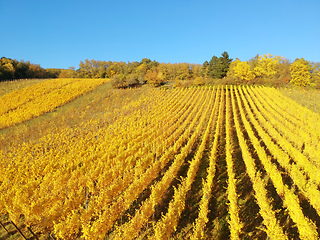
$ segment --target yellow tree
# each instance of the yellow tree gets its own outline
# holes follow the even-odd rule
[[[168,81],[169,79],[169,72],[167,66],[168,65],[164,63],[160,63],[158,66],[158,72],[159,70],[158,77],[164,81]]]
[[[200,76],[196,77],[193,81],[193,84],[199,86],[200,85],[204,85],[206,81],[205,80],[202,76]]]
[[[311,62],[310,64],[312,67],[311,78],[311,82],[316,88],[320,89],[320,62],[316,63],[315,62]]]
[[[276,56],[274,57],[270,54],[266,55],[265,53],[263,56],[259,56],[258,60],[257,61],[257,66],[254,67],[254,74],[259,77],[271,78],[272,77],[277,73],[277,66],[280,62],[282,58],[280,56]]]
[[[195,78],[201,76],[202,65],[200,64],[191,64],[192,74],[194,79]]]
[[[163,82],[163,80],[162,79],[158,77],[159,73],[158,67],[155,67],[147,71],[146,75],[144,77],[148,84],[151,84],[155,86],[160,86]]]
[[[255,77],[255,76],[254,72],[250,69],[250,64],[249,66],[248,62],[242,62],[238,59],[237,59],[231,63],[229,67],[229,72],[228,70],[227,76],[232,77],[235,81],[240,82],[246,81],[247,82],[254,79]]]
[[[291,79],[290,83],[300,86],[305,86],[310,85],[311,75],[311,70],[312,70],[311,66],[309,62],[302,58],[301,59],[297,59],[292,63],[290,67]]]
[[[148,67],[146,63],[143,63],[139,65],[136,69],[136,73],[139,74],[146,74],[147,70],[148,72]]]
[[[180,80],[187,80],[191,78],[192,73],[190,68],[190,64],[186,63],[179,63],[178,66],[177,76],[179,79]]]
[[[246,61],[244,62],[239,62],[234,66],[233,71],[234,69],[234,74],[240,78],[241,80],[248,81],[253,80],[255,78],[255,74],[250,69],[250,65]]]

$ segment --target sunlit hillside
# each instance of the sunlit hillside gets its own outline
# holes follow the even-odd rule
[[[251,86],[214,85],[199,87],[164,87],[158,88],[146,85],[138,88],[114,89],[108,81],[101,79],[61,79],[36,82],[29,80],[12,83],[0,82],[0,89],[6,84],[11,90],[1,92],[0,125],[0,215],[0,239],[19,239],[23,236],[28,239],[231,239],[320,239],[320,176],[320,116],[318,112],[319,101],[313,91],[298,96],[310,95],[308,104],[299,103],[293,90]]]

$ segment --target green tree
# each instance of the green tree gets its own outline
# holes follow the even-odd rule
[[[46,78],[58,78],[59,76],[59,75],[63,69],[51,68],[47,68],[45,69],[46,73]]]
[[[206,75],[213,78],[218,79],[220,79],[226,76],[229,69],[230,64],[232,61],[232,60],[229,56],[229,55],[225,50],[222,54],[222,56],[220,57],[213,56],[208,65],[206,68],[207,70]]]
[[[209,65],[208,61],[205,61],[202,65],[202,67],[200,73],[201,76],[207,76],[207,73],[208,69],[207,69]]]
[[[15,78],[20,79],[25,78],[26,74],[27,71],[29,67],[24,61],[21,61],[17,63],[15,70]]]
[[[213,56],[208,65],[206,68],[207,70],[206,75],[213,78],[219,78],[221,75],[219,59],[217,56]]]

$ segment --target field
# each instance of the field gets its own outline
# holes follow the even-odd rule
[[[79,92],[65,86],[79,84],[80,80],[65,79],[60,82],[53,80],[17,84],[10,92],[1,93],[1,103],[0,128],[0,212],[1,216],[0,239],[17,239],[22,237],[12,223],[15,223],[27,239],[250,239],[319,239],[320,233],[320,116],[316,110],[316,101],[305,108],[296,102],[288,91],[265,87],[239,86],[217,86],[165,89],[144,87],[135,89],[113,90],[108,83],[97,80],[82,80]],[[28,118],[18,113],[22,109],[30,109]],[[44,95],[52,95],[51,101],[40,101]],[[31,94],[31,89],[39,89]],[[8,119],[8,115],[16,117]]]

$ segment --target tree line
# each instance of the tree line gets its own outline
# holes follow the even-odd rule
[[[15,79],[38,78],[58,78],[61,71],[61,69],[47,69],[41,68],[39,64],[34,64],[29,62],[31,61],[27,61],[21,60],[21,61],[10,59],[11,58],[2,57],[0,60],[0,81],[10,80]]]
[[[265,54],[263,55],[257,55],[248,61],[241,61],[237,59],[230,64],[227,76],[231,81],[238,83],[252,83],[252,84],[261,82],[265,84],[276,85],[286,84],[289,83],[300,86],[312,86],[320,89],[320,63],[311,62],[306,60],[303,58],[298,58],[292,63],[286,58],[279,56],[273,56],[270,54]]]
[[[155,86],[159,86],[168,82],[173,82],[177,85],[187,82],[193,81],[197,84],[205,84],[207,79],[220,79],[226,77],[229,67],[232,60],[227,52],[223,52],[220,58],[215,56],[208,62],[207,60],[204,64],[176,63],[161,63],[144,58],[139,62],[118,62],[94,60],[89,60],[81,61],[77,70],[73,68],[62,70],[59,77],[100,78],[110,78],[112,86],[116,88],[123,88],[146,84],[151,84]]]
[[[37,64],[32,64],[29,62],[13,60],[8,58],[2,57],[0,60],[0,81],[11,79],[32,78],[109,78],[113,87],[118,88],[123,88],[136,86],[146,84],[151,84],[155,86],[159,86],[165,83],[172,82],[177,86],[187,84],[199,85],[215,83],[226,84],[249,84],[284,85],[289,83],[301,86],[309,86],[320,88],[320,63],[311,62],[304,59],[297,59],[293,62],[281,56],[274,56],[270,54],[258,55],[246,61],[240,61],[237,57],[234,61],[225,50],[220,57],[214,56],[208,61],[206,61],[202,64],[178,63],[161,63],[144,57],[140,62],[136,61],[132,62],[118,62],[114,61],[88,60],[80,61],[79,68],[71,67],[68,69],[46,69],[42,68]]]

